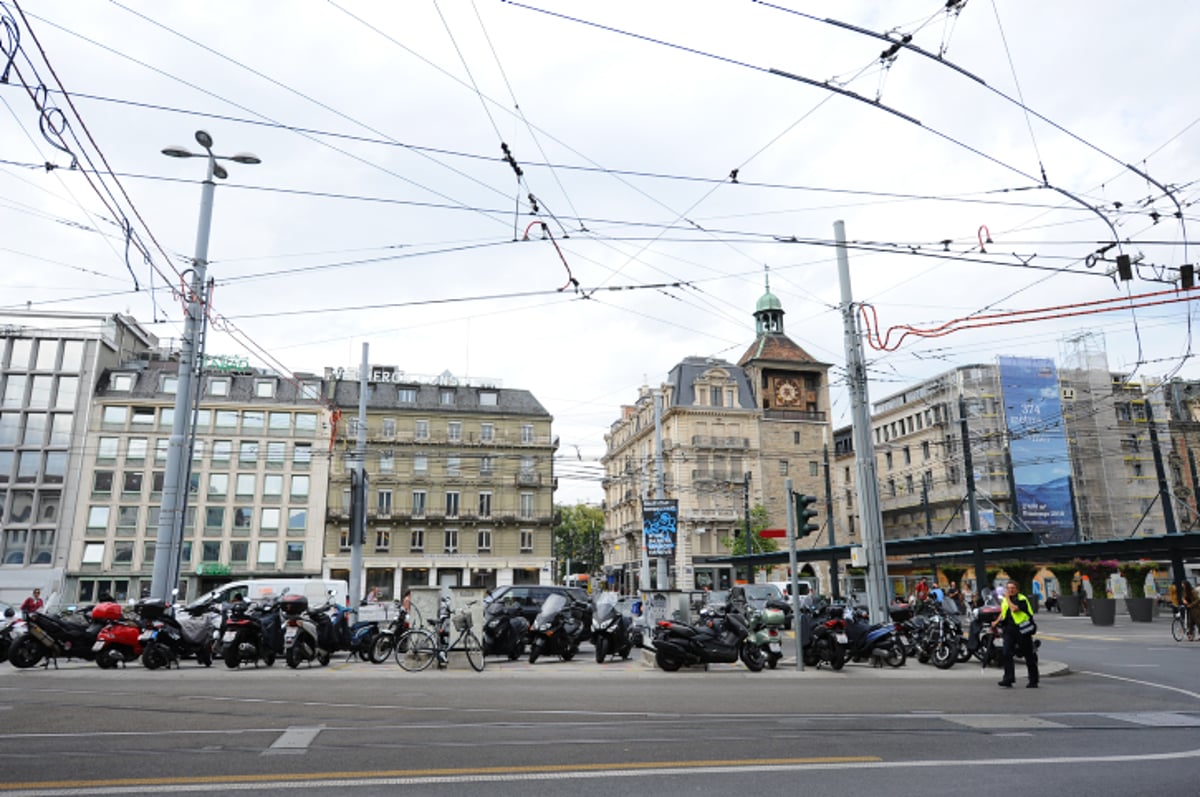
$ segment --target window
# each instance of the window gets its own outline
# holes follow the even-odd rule
[[[106,426],[124,426],[129,416],[129,408],[121,406],[107,406],[103,408],[102,419],[102,423]]]
[[[114,471],[98,470],[93,473],[93,482],[92,493],[99,495],[111,494],[114,482]]]
[[[307,509],[298,508],[289,509],[288,526],[288,530],[305,530],[307,527]]]
[[[276,386],[274,381],[270,380],[260,380],[255,382],[255,396],[259,398],[273,398],[275,395],[275,390]]]
[[[414,474],[424,476],[428,470],[428,458],[424,455],[414,455],[413,460],[413,468]]]
[[[201,548],[201,562],[220,562],[221,542],[217,541],[203,541]]]
[[[225,511],[225,507],[210,507],[205,508],[205,528],[212,529],[223,530],[224,526]]]
[[[416,388],[398,388],[397,393],[397,400],[401,403],[415,403],[417,394]]]
[[[481,442],[494,442],[494,423],[481,423],[480,438]]]
[[[415,434],[414,436],[416,440],[427,440],[429,437],[429,421],[424,419],[419,419],[415,421]]]
[[[351,538],[349,528],[342,528],[339,533],[339,550],[344,552],[351,551]]]
[[[720,407],[722,404],[722,388],[713,386],[709,388],[709,405],[715,407]]]
[[[490,552],[492,547],[492,534],[490,530],[479,530],[477,533],[477,548],[478,552]]]
[[[478,516],[481,518],[487,518],[491,516],[492,508],[492,492],[481,492],[479,495],[479,505]]]
[[[315,400],[320,398],[321,392],[321,387],[319,382],[310,381],[306,381],[301,383],[299,390],[299,398],[309,400]]]
[[[232,441],[228,440],[215,440],[212,445],[212,450],[211,459],[213,464],[222,463],[229,463],[232,453]]]
[[[911,464],[911,451],[909,446],[904,446],[902,450],[904,464],[907,465]]]
[[[293,563],[302,563],[304,556],[304,542],[288,542],[286,546],[286,562]]]
[[[533,540],[533,534],[532,530],[524,529],[520,531],[519,542],[520,552],[525,553],[532,552],[534,547]]]
[[[282,442],[275,441],[266,443],[266,459],[268,467],[278,467],[282,466],[285,460],[286,444]]]
[[[263,477],[263,498],[282,496],[283,476],[278,474],[268,474]]]
[[[239,447],[239,462],[245,464],[252,464],[257,462],[258,457],[259,443],[256,441],[242,441]]]
[[[291,414],[286,412],[270,412],[268,418],[269,430],[274,433],[286,433],[291,431]]]
[[[392,513],[393,499],[393,490],[377,490],[377,502],[378,514],[382,517],[390,517]]]
[[[304,444],[298,443],[294,445],[293,458],[293,466],[307,466],[311,461],[311,455],[312,448],[311,444]]]
[[[253,509],[249,507],[235,507],[233,517],[233,527],[236,529],[250,529],[253,515]]]
[[[281,511],[279,508],[262,508],[260,516],[260,530],[264,532],[271,531],[278,531],[280,525]]]
[[[930,445],[929,441],[925,441],[921,443],[922,451],[922,458],[926,461],[930,459]]]
[[[2,401],[0,401],[0,406],[11,408],[21,408],[25,406],[25,390],[27,382],[25,376],[16,374],[9,374],[6,381]]]
[[[357,438],[360,426],[358,417],[355,416],[348,419],[346,434],[345,436],[349,438]]]
[[[123,475],[122,493],[136,495],[140,494],[142,490],[144,477],[143,473],[139,471],[126,471]]]
[[[534,459],[531,457],[521,457],[519,466],[520,472],[520,476],[526,479],[534,477]]]
[[[235,541],[231,543],[230,562],[243,564],[248,561],[249,553],[249,543],[245,541]]]
[[[461,457],[458,455],[448,455],[446,469],[447,476],[461,476]]]
[[[459,442],[462,438],[462,423],[457,421],[448,422],[448,440],[451,442]]]
[[[293,499],[305,499],[309,496],[310,486],[310,477],[307,475],[293,475],[291,478],[291,487],[290,494]]]
[[[255,474],[238,474],[236,481],[236,490],[235,494],[240,497],[253,497],[256,493],[256,478]]]
[[[885,454],[885,461],[887,470],[893,470],[893,455],[891,451],[887,451]]]
[[[107,530],[110,513],[110,508],[106,506],[90,506],[87,524],[87,529],[102,530]]]
[[[317,415],[313,413],[297,413],[295,416],[295,430],[298,435],[306,432],[311,433],[315,432],[317,428]]]
[[[158,463],[166,462],[169,454],[169,450],[170,442],[168,438],[158,438],[155,444],[155,462]]]
[[[532,424],[524,424],[521,426],[520,439],[522,443],[534,443],[534,428]]]
[[[171,375],[163,375],[160,384],[160,391],[166,394],[173,395],[177,392],[178,384],[178,377]]]
[[[888,492],[889,497],[896,497],[897,493],[896,488],[896,483],[893,478],[889,478],[887,482],[887,486]]]
[[[146,457],[148,442],[148,438],[131,438],[128,440],[126,456],[127,460],[143,461]]]
[[[111,375],[110,380],[110,390],[118,392],[128,392],[132,390],[135,380],[134,375],[123,373],[116,373]]]
[[[532,493],[520,493],[519,501],[520,511],[519,516],[523,519],[530,519],[534,517],[534,497]]]
[[[427,491],[414,491],[412,494],[412,516],[416,518],[424,517],[426,513],[427,501]]]
[[[445,495],[445,517],[452,518],[458,517],[460,508],[460,492],[456,491],[447,491]]]
[[[94,542],[89,542],[84,545],[82,564],[103,564],[104,543]]]
[[[497,406],[498,400],[498,394],[493,391],[479,391],[479,402],[480,406]]]
[[[153,426],[155,421],[155,410],[152,408],[134,408],[132,412],[132,424],[135,426]]]
[[[424,549],[424,530],[420,529],[413,529],[410,533],[410,552],[422,552]]]
[[[208,431],[211,424],[211,410],[206,409],[202,409],[195,413],[195,428],[199,431]]]
[[[494,467],[494,458],[489,456],[480,457],[480,475],[489,475],[493,473]]]
[[[819,475],[820,471],[820,467],[818,461],[810,461],[808,469],[810,477],[815,477]]]
[[[36,362],[35,366],[36,370],[55,370],[57,360],[58,348],[58,344],[57,340],[43,340],[38,343]]]
[[[375,552],[386,552],[390,551],[391,545],[391,531],[386,529],[380,529],[375,531]]]
[[[779,460],[779,475],[783,476],[787,476],[789,473],[789,464],[787,460]]]
[[[209,377],[207,393],[209,396],[220,397],[224,397],[229,395],[230,387],[230,378],[223,378]]]
[[[261,411],[245,411],[242,417],[242,426],[243,432],[258,432],[264,428],[265,420],[265,414]]]
[[[382,421],[382,436],[386,438],[394,438],[396,435],[396,418],[384,418]]]
[[[449,553],[458,553],[458,542],[459,534],[458,530],[450,529],[444,530],[444,552]]]
[[[131,541],[120,541],[114,543],[113,552],[113,565],[121,564],[128,565],[132,564],[134,551],[134,543]]]
[[[439,403],[442,405],[453,405],[455,400],[455,390],[451,388],[442,388],[439,392]]]
[[[209,479],[207,493],[210,497],[216,497],[220,498],[228,495],[229,475],[224,473],[209,473]]]
[[[911,494],[914,492],[914,481],[913,476],[910,474],[905,476],[905,487],[906,493]]]
[[[263,565],[274,566],[277,558],[277,543],[269,541],[261,541],[258,543],[257,560],[257,564],[261,566]]]
[[[394,457],[393,452],[389,451],[381,452],[379,460],[379,469],[381,473],[394,473]]]

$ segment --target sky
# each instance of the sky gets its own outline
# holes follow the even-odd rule
[[[768,277],[785,310],[785,332],[830,370],[833,423],[850,423],[833,224],[844,221],[853,294],[886,347],[867,349],[872,401],[957,366],[1013,355],[1067,359],[1083,352],[1105,352],[1110,367],[1141,378],[1194,377],[1191,294],[1176,291],[1180,265],[1195,262],[1200,168],[1200,92],[1193,79],[1200,6],[1178,0],[1148,5],[1106,0],[1059,0],[1055,3],[918,0],[765,3],[748,0],[408,0],[399,3],[311,0],[187,3],[170,0],[3,0],[0,44],[7,67],[0,98],[0,308],[129,312],[169,343],[181,335],[183,310],[173,294],[195,251],[204,161],[164,158],[168,145],[200,152],[194,131],[207,130],[218,156],[255,153],[261,165],[225,161],[229,176],[216,189],[207,260],[215,286],[208,350],[288,373],[357,367],[366,341],[372,363],[529,389],[554,417],[561,502],[600,501],[604,434],[643,385],[657,385],[685,355],[738,358],[754,339],[753,309]],[[1133,280],[1114,279],[1118,255],[1129,255]]]

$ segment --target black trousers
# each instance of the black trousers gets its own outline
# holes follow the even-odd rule
[[[1014,625],[1003,628],[1003,639],[1002,658],[1004,670],[1003,681],[1010,683],[1015,682],[1015,663],[1014,658],[1016,654],[1022,655],[1026,664],[1028,679],[1030,683],[1038,683],[1039,677],[1037,653],[1033,634],[1025,635],[1021,634]]]

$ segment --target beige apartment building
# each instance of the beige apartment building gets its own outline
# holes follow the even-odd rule
[[[102,372],[107,368],[157,347],[157,339],[134,319],[120,314],[0,311],[0,600],[18,605],[36,586],[50,602],[61,603],[66,586],[67,558],[74,532],[74,510],[87,448],[87,433],[92,420],[92,390]]]
[[[186,498],[180,586],[182,598],[191,598],[231,579],[289,576],[301,577],[329,575],[322,567],[325,493],[329,466],[329,415],[322,403],[322,381],[316,376],[283,377],[228,358],[209,358],[201,380],[190,481]],[[173,420],[178,365],[174,358],[159,353],[125,361],[100,373],[83,450],[79,495],[70,513],[76,530],[68,561],[68,596],[80,602],[92,601],[105,592],[122,601],[150,587],[169,437]]]
[[[381,600],[393,599],[412,586],[479,586],[487,588],[508,584],[545,583],[551,579],[554,475],[553,459],[558,443],[551,430],[552,417],[529,391],[501,387],[493,380],[459,380],[447,373],[437,377],[417,377],[392,368],[370,368],[367,420],[367,530],[363,551],[365,592]],[[355,464],[360,383],[355,370],[341,378],[332,370],[327,372],[329,400],[342,412],[335,431],[334,465],[330,478],[325,543],[327,565],[333,577],[348,578],[350,562],[351,473]]]
[[[728,588],[737,577],[730,565],[716,561],[729,556],[729,541],[744,528],[746,504],[766,507],[768,529],[786,527],[786,479],[792,479],[796,492],[824,495],[822,447],[829,438],[828,364],[818,362],[784,334],[782,304],[767,288],[754,313],[757,337],[736,364],[715,358],[687,357],[673,367],[659,388],[641,387],[636,403],[625,406],[605,437],[605,527],[601,541],[609,584],[626,592],[658,586],[656,564],[650,566],[651,585],[640,584],[643,500],[656,498],[658,482],[655,401],[661,401],[663,497],[679,501],[675,552],[669,563],[671,586],[679,589]]]

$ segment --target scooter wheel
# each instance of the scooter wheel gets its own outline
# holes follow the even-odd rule
[[[608,643],[606,638],[601,636],[594,639],[595,655],[595,659],[598,664],[603,663],[606,657],[608,650]]]
[[[776,669],[781,656],[779,655],[768,654],[767,663],[767,667],[772,670]]]
[[[239,653],[235,645],[230,645],[225,649],[223,659],[228,669],[237,669],[240,662],[239,657]]]
[[[540,656],[544,642],[540,637],[531,642],[529,653],[529,663],[534,664]]]
[[[623,660],[628,660],[630,657],[632,649],[632,645],[624,647],[619,654]]]
[[[331,660],[331,653],[324,651],[317,654],[317,659],[318,663],[322,666],[328,666]]]
[[[667,672],[674,672],[679,670],[682,665],[681,661],[661,651],[656,651],[655,656],[656,664],[663,670]]]
[[[835,671],[839,671],[844,667],[845,661],[845,651],[842,645],[835,641],[831,641],[829,651],[829,663],[831,668]]]
[[[394,650],[395,638],[391,633],[386,634],[379,634],[373,639],[369,650],[369,660],[374,664],[381,664],[390,658]]]
[[[164,650],[158,645],[151,645],[144,650],[142,656],[142,663],[144,668],[150,670],[165,668],[169,666],[169,660]]]
[[[563,661],[568,661],[572,660],[578,651],[578,645],[573,644],[560,652],[560,656]]]
[[[14,667],[22,669],[33,667],[45,656],[45,648],[34,637],[26,635],[20,638],[10,649],[9,658]]]
[[[276,662],[276,655],[274,651],[268,649],[263,652],[262,657],[265,667],[271,667]]]
[[[524,655],[525,651],[524,643],[517,642],[519,643],[514,643],[508,653],[508,658],[510,661],[514,661],[520,658]]]
[[[96,662],[99,667],[106,670],[115,668],[119,663],[123,661],[123,657],[117,650],[110,648],[106,648],[99,653],[96,657]]]
[[[904,665],[907,657],[903,648],[900,644],[894,643],[890,649],[885,661],[890,667],[897,668]]]
[[[756,645],[743,643],[740,653],[740,658],[747,668],[752,672],[759,672],[763,670],[766,662],[766,658],[761,648]]]
[[[287,649],[285,653],[286,664],[290,668],[294,669],[298,668],[301,661],[300,650],[299,644]]]

